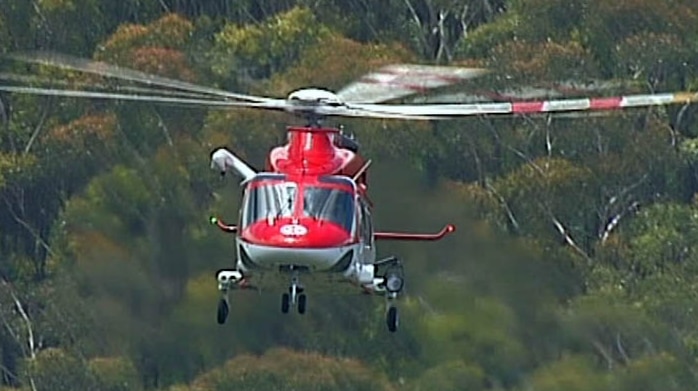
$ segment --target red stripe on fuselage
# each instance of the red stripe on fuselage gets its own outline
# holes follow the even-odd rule
[[[309,218],[296,219],[292,218],[279,218],[272,221],[260,220],[243,229],[239,236],[244,240],[253,244],[274,247],[297,248],[325,248],[345,246],[352,243],[351,234],[335,223],[324,220]]]

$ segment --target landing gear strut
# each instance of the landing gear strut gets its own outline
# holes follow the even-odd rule
[[[229,297],[228,291],[242,280],[243,276],[239,270],[221,270],[217,272],[218,289],[221,293],[221,297],[219,300],[217,310],[217,323],[221,325],[225,323],[230,312]]]
[[[283,293],[282,296],[281,309],[282,313],[288,313],[291,306],[296,306],[299,314],[303,314],[306,312],[307,300],[303,287],[300,285],[299,280],[297,275],[293,275],[291,283],[288,293]]]
[[[382,284],[385,291],[386,303],[386,326],[391,333],[397,331],[399,324],[399,314],[395,302],[402,291],[404,287],[404,274],[401,262],[396,257],[391,257],[382,262],[378,263],[381,265],[388,265],[383,275]]]

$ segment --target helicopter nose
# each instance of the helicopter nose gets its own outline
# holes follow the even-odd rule
[[[351,242],[351,234],[339,225],[329,221],[319,220],[308,218],[296,219],[284,218],[272,222],[265,220],[253,224],[241,232],[241,237],[251,243],[269,246],[299,248],[323,248],[343,246]]]

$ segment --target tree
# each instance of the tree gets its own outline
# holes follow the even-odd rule
[[[221,390],[233,388],[283,390],[305,389],[310,390],[393,390],[392,386],[384,377],[374,373],[360,362],[350,359],[335,358],[323,356],[315,353],[305,353],[284,349],[273,349],[260,356],[242,355],[227,362],[222,366],[206,373],[195,380],[191,385],[192,389],[206,388],[212,390]]]
[[[91,359],[88,364],[89,370],[94,374],[96,386],[96,389],[107,391],[141,390],[141,384],[135,367],[127,358],[121,357],[103,357]]]
[[[608,377],[605,373],[597,369],[591,360],[585,356],[566,355],[559,360],[551,363],[533,373],[525,386],[520,388],[523,390],[550,391],[563,389],[573,391],[593,391],[612,390]]]
[[[229,80],[242,77],[252,77],[253,79],[266,78],[272,74],[283,70],[297,61],[302,51],[319,40],[328,33],[328,27],[318,23],[311,11],[305,8],[297,7],[268,19],[264,23],[257,25],[252,24],[240,26],[233,23],[228,24],[216,35],[213,53],[212,70],[220,77]]]
[[[446,391],[467,389],[476,391],[485,389],[485,381],[483,372],[481,368],[477,366],[467,364],[462,361],[458,360],[443,363],[427,370],[415,381],[411,385],[411,389],[415,391],[421,391],[437,389]]]
[[[91,389],[94,385],[94,380],[90,374],[84,362],[78,358],[58,348],[51,348],[42,351],[37,355],[35,359],[25,360],[24,366],[25,380],[30,383],[32,389],[49,389],[59,391],[64,391],[79,389]]]

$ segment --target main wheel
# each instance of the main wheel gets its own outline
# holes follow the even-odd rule
[[[288,293],[284,293],[283,295],[282,293],[282,298],[281,309],[282,313],[288,313],[290,306],[290,296]]]
[[[298,297],[298,310],[299,314],[304,314],[306,311],[306,306],[307,302],[306,295],[304,294],[300,294]]]
[[[389,306],[386,316],[386,323],[389,331],[392,332],[398,331],[397,330],[399,322],[399,316],[398,312],[397,307],[393,306]]]
[[[223,325],[226,321],[227,317],[229,313],[229,306],[227,300],[226,300],[222,298],[219,301],[217,311],[217,323]]]

